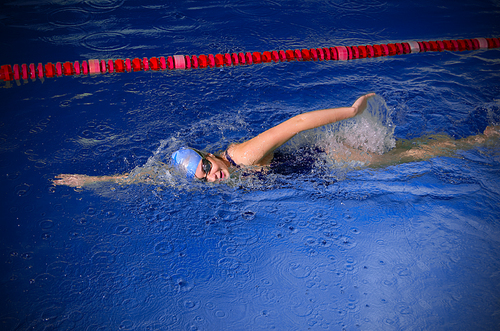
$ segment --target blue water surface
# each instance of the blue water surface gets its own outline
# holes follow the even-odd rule
[[[497,330],[500,326],[500,149],[497,141],[448,156],[380,168],[342,169],[319,165],[303,173],[274,174],[223,184],[169,184],[160,180],[123,186],[107,183],[77,189],[51,185],[51,179],[60,174],[114,175],[141,169],[160,151],[169,152],[182,144],[213,152],[256,135],[290,117],[309,110],[351,105],[357,97],[372,90],[384,99],[398,139],[410,139],[432,134],[446,134],[457,139],[481,133],[489,125],[500,125],[500,49],[457,52],[434,52],[340,62],[290,62],[206,69],[77,76],[3,83],[0,125],[1,220],[0,225],[1,283],[0,330]],[[500,36],[499,1],[291,1],[145,1],[107,0],[42,1],[14,0],[0,4],[0,64],[62,62],[66,61],[263,51],[399,42]]]

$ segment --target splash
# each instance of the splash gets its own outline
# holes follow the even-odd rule
[[[361,114],[354,118],[329,125],[313,130],[302,132],[280,148],[281,152],[293,154],[299,159],[304,148],[315,151],[314,158],[318,160],[312,167],[319,170],[325,166],[331,169],[361,167],[369,164],[373,155],[380,155],[395,147],[394,128],[391,118],[391,111],[387,106],[383,98],[377,95],[369,100],[367,109]],[[173,187],[193,188],[199,185],[205,186],[208,184],[189,181],[182,175],[177,173],[176,169],[170,166],[170,156],[172,152],[183,146],[189,145],[188,140],[196,139],[198,135],[203,136],[216,131],[209,125],[214,126],[214,121],[201,121],[192,126],[187,132],[179,132],[176,136],[160,141],[160,145],[144,165],[133,169],[129,176],[130,183],[148,183]],[[241,173],[235,172],[227,183],[235,185],[242,185]],[[208,144],[208,148],[222,148],[222,145],[228,146],[230,142],[223,138],[216,143]],[[219,130],[225,130],[232,131],[237,129],[224,123],[215,123]],[[269,179],[274,177],[265,170],[261,170],[258,177]],[[249,181],[256,176],[243,176]],[[237,127],[244,127],[247,125],[238,122]],[[313,171],[318,175],[318,171]]]
[[[296,150],[304,146],[313,145],[324,151],[324,155],[318,157],[335,167],[358,167],[368,165],[374,155],[380,155],[392,149],[396,146],[396,141],[394,137],[394,125],[391,119],[391,115],[392,111],[387,106],[384,99],[380,96],[375,96],[369,100],[367,108],[363,113],[353,118],[328,125],[317,129],[304,132],[298,135],[282,148],[288,152]]]

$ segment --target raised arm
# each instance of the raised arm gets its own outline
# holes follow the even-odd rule
[[[233,160],[238,164],[247,165],[265,165],[269,163],[272,158],[274,150],[281,146],[300,132],[312,129],[353,117],[361,113],[366,109],[368,99],[376,94],[372,93],[358,98],[351,107],[335,108],[326,109],[304,113],[296,116],[272,128],[241,144],[231,146],[228,151]]]

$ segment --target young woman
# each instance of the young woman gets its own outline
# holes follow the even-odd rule
[[[274,151],[300,132],[316,128],[353,117],[361,113],[366,109],[368,100],[376,94],[371,93],[358,98],[351,107],[333,108],[309,112],[298,115],[274,127],[243,143],[230,145],[227,150],[219,155],[207,154],[191,148],[182,148],[172,154],[172,165],[185,174],[189,178],[195,178],[210,182],[223,181],[229,178],[232,168],[244,166],[268,166],[274,158]],[[488,127],[484,134],[456,140],[446,136],[434,136],[426,141],[417,144],[413,142],[399,143],[398,147],[382,155],[364,152],[345,146],[350,151],[346,154],[336,153],[330,156],[334,159],[344,159],[347,154],[349,158],[370,166],[375,166],[428,159],[434,156],[449,154],[452,150],[461,149],[467,149],[500,135],[497,128]],[[56,185],[66,185],[76,187],[81,187],[87,184],[107,181],[121,183],[127,183],[128,174],[112,176],[93,176],[66,174],[61,174],[52,182]]]

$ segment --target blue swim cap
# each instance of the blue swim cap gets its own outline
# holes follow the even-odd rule
[[[186,171],[186,177],[193,178],[195,175],[196,170],[199,164],[203,157],[197,152],[191,148],[183,147],[177,151],[172,154],[172,164],[176,167],[181,170]]]

